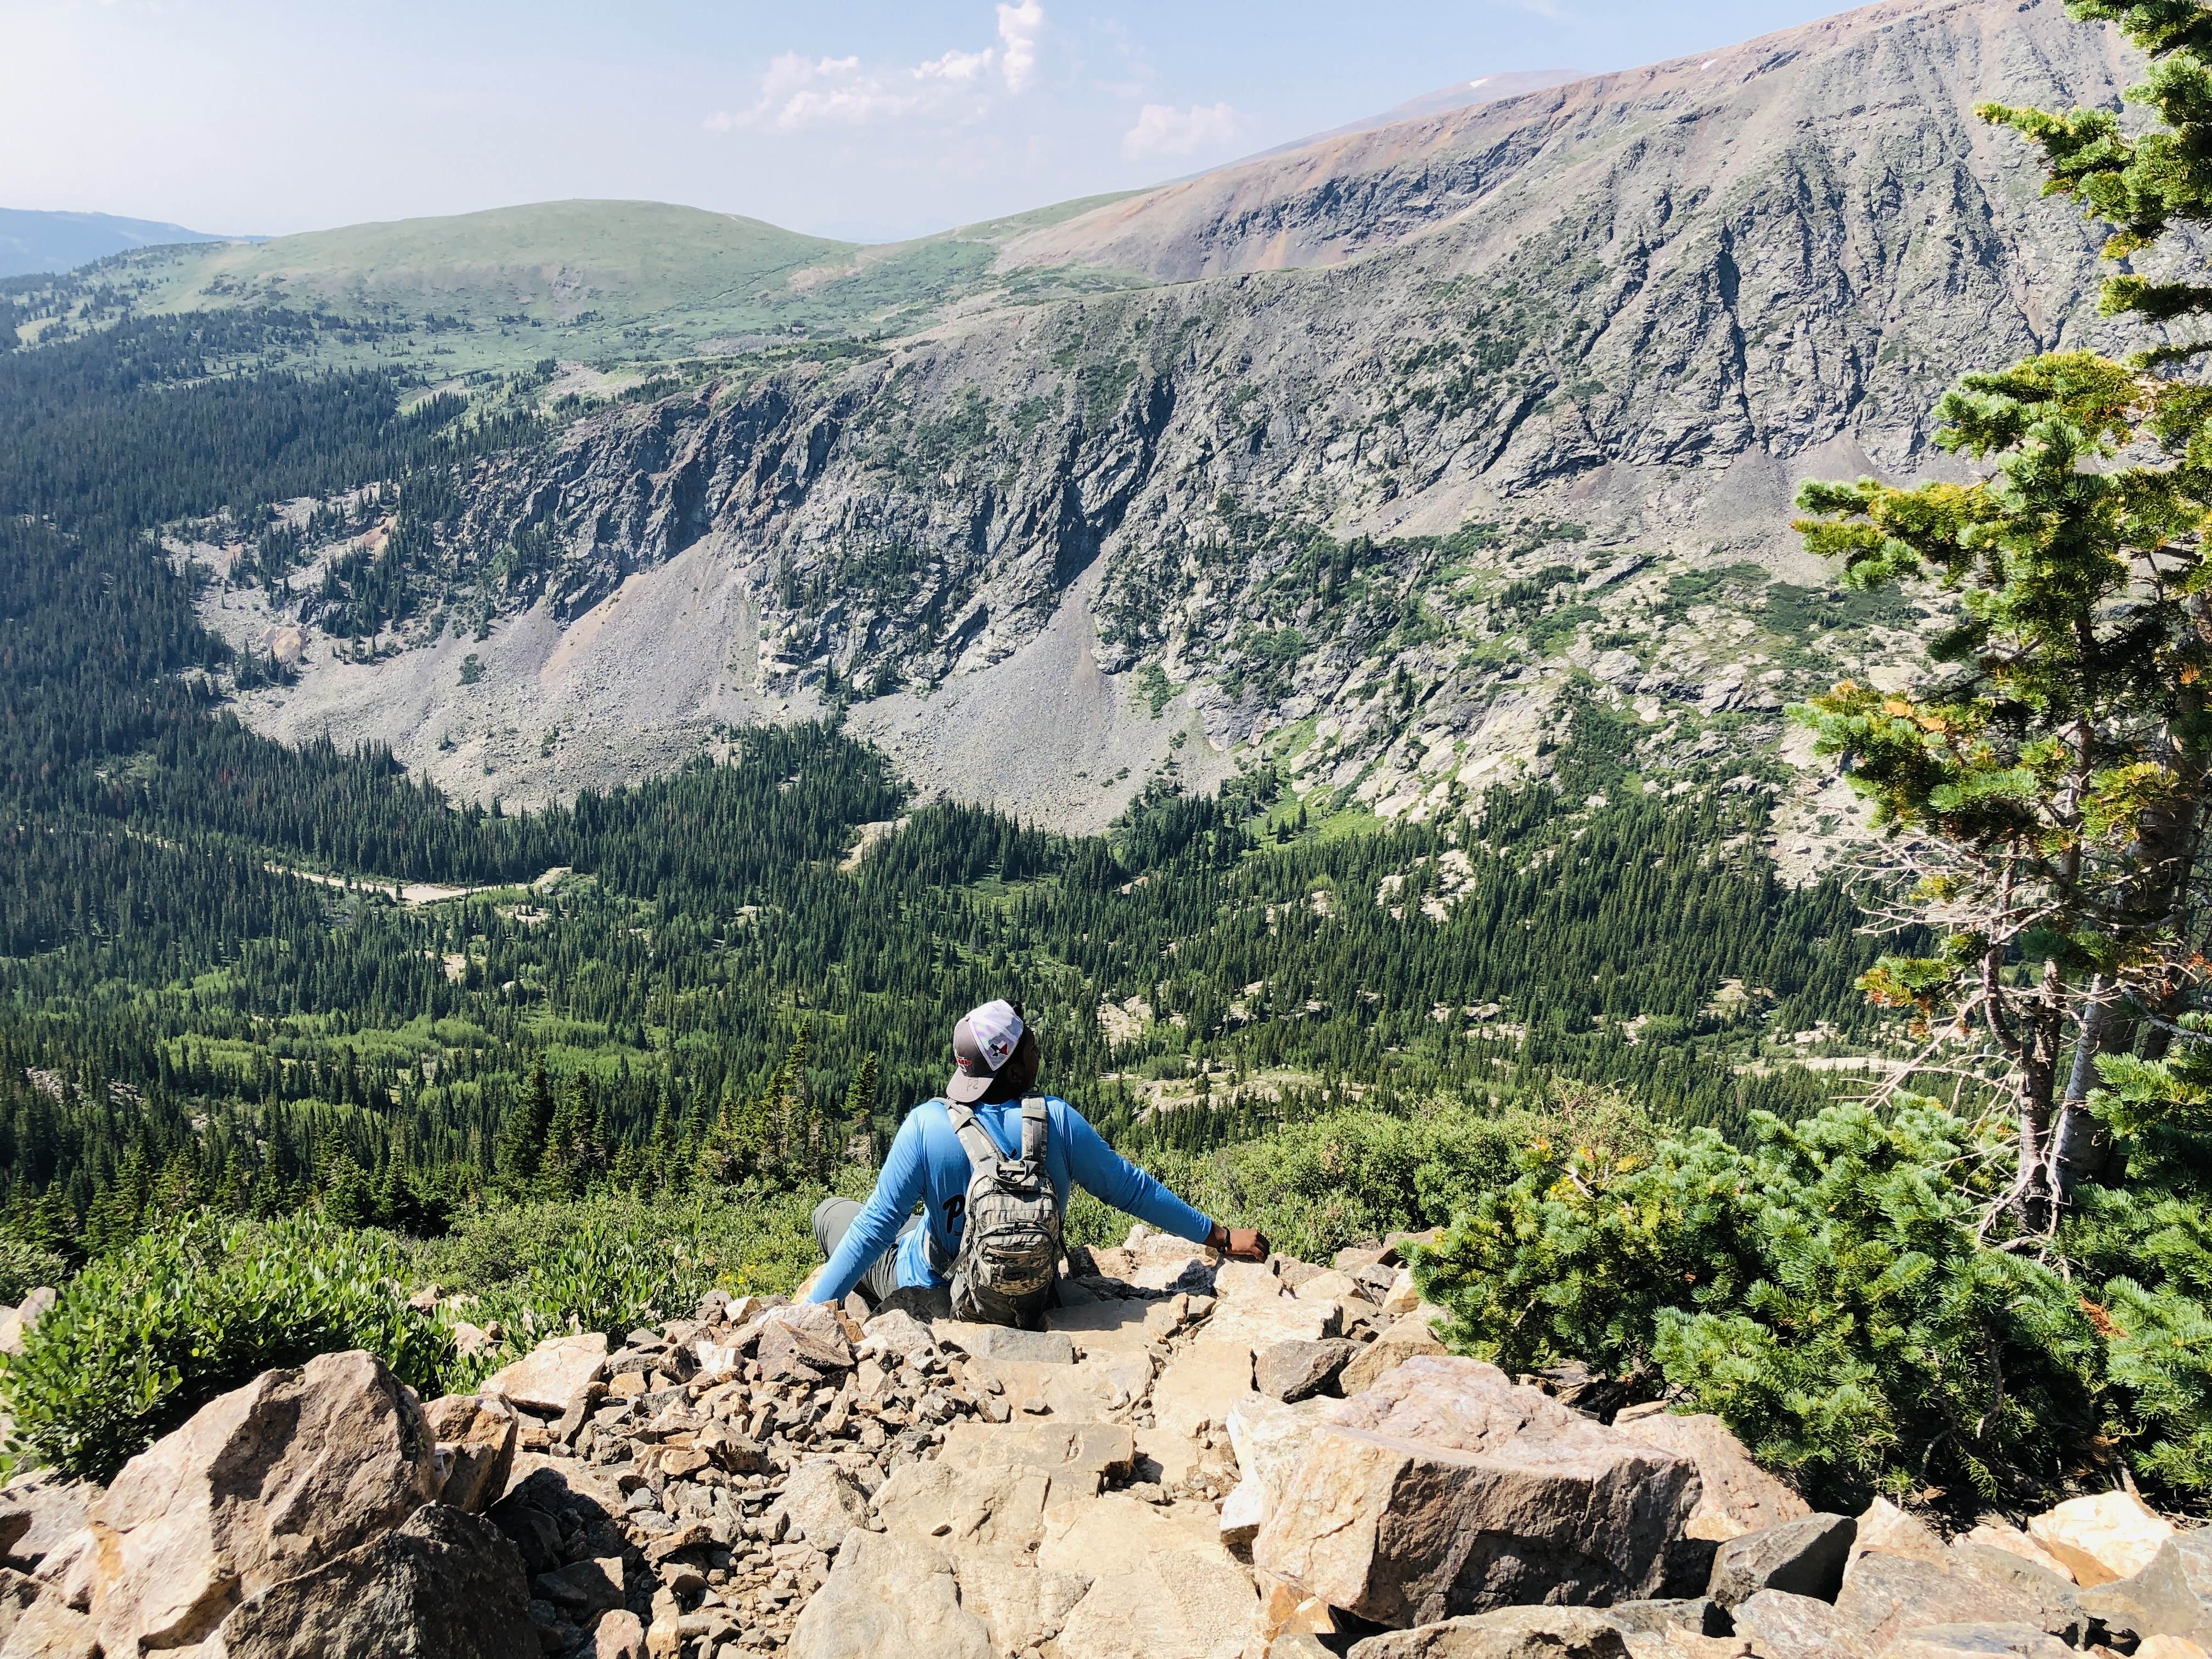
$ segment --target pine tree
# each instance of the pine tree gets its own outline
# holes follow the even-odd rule
[[[1925,848],[1899,860],[1914,883],[1915,915],[1942,940],[1934,955],[1887,957],[1863,981],[1876,1000],[1914,1009],[1924,1030],[1984,1039],[1999,1062],[2018,1126],[2012,1208],[2033,1228],[2051,1228],[2077,1177],[2102,1168],[2104,1139],[2090,1109],[2100,1056],[2124,1048],[2162,1054],[2195,978],[2193,873],[2212,804],[2212,390],[2175,372],[2212,345],[2154,346],[2126,364],[2081,351],[2050,354],[1966,380],[1942,400],[1941,444],[1990,468],[1976,483],[1809,484],[1801,496],[1808,547],[1840,562],[1853,588],[1929,576],[1956,596],[1965,619],[1935,646],[1941,672],[1910,695],[1844,684],[1803,710],[1823,752],[1842,757],[1886,827]],[[2160,129],[2131,139],[2105,110],[2057,114],[1990,105],[1981,112],[2042,144],[2055,191],[2116,227],[2106,255],[2119,259],[2152,248],[2178,224],[2212,218],[2212,178],[2197,160],[2212,148],[2212,15],[2196,3],[2074,0],[2075,15],[2112,21],[2154,58],[2149,79],[2129,96],[2156,109]],[[2128,276],[2107,284],[2104,309],[2166,322],[2212,310],[2212,286]]]
[[[524,1098],[510,1106],[495,1150],[495,1176],[504,1189],[518,1194],[529,1191],[538,1176],[556,1109],[555,1090],[542,1057],[533,1062]]]

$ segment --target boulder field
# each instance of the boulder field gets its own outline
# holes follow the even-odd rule
[[[877,1310],[712,1294],[693,1317],[627,1334],[555,1337],[465,1395],[423,1402],[367,1352],[331,1353],[223,1395],[98,1489],[28,1475],[0,1494],[0,1659],[2055,1659],[2075,1653],[2203,1659],[2212,1646],[2212,1533],[2180,1532],[2126,1492],[2076,1498],[2019,1528],[1992,1521],[1948,1540],[1887,1502],[1854,1516],[1817,1513],[1755,1465],[1718,1421],[1639,1405],[1593,1415],[1606,1390],[1577,1372],[1523,1379],[1446,1353],[1393,1245],[1344,1251],[1333,1266],[1232,1263],[1139,1228],[1122,1249],[1075,1252],[1059,1307],[1036,1332],[965,1324],[914,1291]]]

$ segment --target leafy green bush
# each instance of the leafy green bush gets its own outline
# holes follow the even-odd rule
[[[392,1289],[406,1264],[395,1243],[380,1235],[345,1231],[310,1215],[261,1224],[202,1213],[170,1230],[144,1235],[118,1253],[94,1262],[61,1287],[58,1302],[27,1336],[22,1352],[0,1362],[0,1403],[13,1419],[14,1449],[76,1475],[106,1482],[132,1455],[181,1424],[210,1400],[270,1368],[299,1364],[319,1352],[365,1347],[416,1389],[434,1391],[455,1356],[451,1334],[437,1317],[409,1310]]]
[[[1478,1200],[1416,1268],[1426,1294],[1449,1310],[1449,1343],[1516,1370],[1566,1358],[1675,1389],[1726,1421],[1762,1463],[1793,1478],[1818,1502],[1855,1504],[1872,1491],[1942,1486],[1990,1498],[2046,1487],[2088,1455],[2098,1433],[2104,1353],[2090,1316],[2061,1275],[2018,1253],[1986,1247],[1976,1231],[1994,1172],[1970,1125],[1925,1101],[1879,1115],[1860,1105],[1835,1106],[1796,1126],[1759,1114],[1752,1150],[1737,1151],[1705,1129],[1661,1146],[1650,1163],[1535,1156],[1518,1181]]]
[[[787,1292],[817,1261],[809,1220],[822,1188],[789,1194],[702,1194],[664,1201],[617,1195],[571,1202],[549,1201],[499,1207],[464,1217],[448,1237],[421,1248],[413,1264],[414,1277],[478,1299],[465,1316],[478,1325],[497,1321],[506,1335],[501,1349],[464,1364],[455,1375],[470,1384],[550,1331],[575,1328],[604,1332],[617,1343],[635,1326],[688,1316],[708,1289]]]
[[[1616,1094],[1578,1085],[1562,1084],[1539,1103],[1502,1109],[1432,1102],[1404,1116],[1352,1107],[1278,1127],[1261,1138],[1196,1153],[1164,1151],[1146,1154],[1140,1161],[1172,1189],[1203,1212],[1237,1224],[1260,1227],[1284,1253],[1325,1263],[1337,1249],[1364,1239],[1442,1224],[1516,1176],[1524,1147],[1558,1141],[1606,1149],[1614,1157],[1647,1152],[1655,1136],[1643,1112]],[[1067,1233],[1071,1243],[1113,1243],[1125,1235],[1128,1218],[1078,1193],[1071,1204]]]
[[[58,1286],[70,1271],[67,1261],[59,1253],[11,1233],[0,1232],[0,1302],[17,1305],[31,1290],[42,1286]]]

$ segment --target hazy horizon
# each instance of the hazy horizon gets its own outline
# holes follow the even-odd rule
[[[799,16],[759,5],[648,0],[612,17],[568,0],[528,9],[492,0],[444,14],[418,0],[385,6],[372,29],[334,7],[163,0],[0,0],[10,52],[0,58],[0,151],[10,158],[4,205],[146,218],[216,234],[263,235],[571,198],[659,200],[750,216],[810,234],[866,241],[900,240],[1066,199],[1152,185],[1370,115],[1459,80],[1540,69],[1600,73],[1734,42],[1837,11],[1833,0],[1633,4],[1623,0],[1416,0],[1362,14],[1309,0],[1191,9],[1140,0],[1085,10],[1060,0],[889,5],[883,0],[829,0]]]

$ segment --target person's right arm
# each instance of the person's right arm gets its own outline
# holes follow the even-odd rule
[[[925,1158],[919,1113],[909,1113],[895,1137],[872,1192],[831,1257],[809,1297],[814,1303],[840,1303],[895,1241],[925,1188]]]

